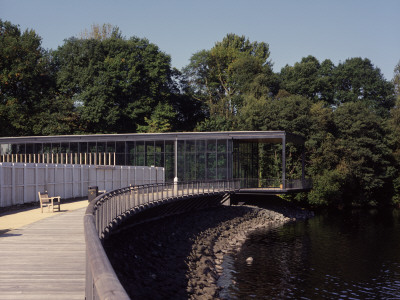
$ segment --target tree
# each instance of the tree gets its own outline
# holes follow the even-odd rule
[[[269,46],[265,43],[251,42],[246,37],[233,34],[228,34],[221,42],[217,42],[212,49],[199,51],[192,56],[190,63],[184,70],[193,92],[193,96],[207,104],[209,110],[210,118],[220,117],[231,121],[232,122],[243,102],[243,95],[251,91],[259,94],[277,90],[277,78],[273,73],[269,59]]]
[[[337,129],[337,147],[340,160],[336,168],[344,174],[345,178],[343,193],[346,201],[361,205],[387,200],[388,196],[385,188],[387,183],[391,181],[393,173],[391,170],[392,163],[390,154],[390,150],[386,143],[383,119],[366,103],[358,102],[349,102],[339,107],[335,112],[334,117],[335,125]]]
[[[175,114],[175,118],[171,120],[172,124],[172,130],[177,131],[193,131],[198,123],[202,122],[206,118],[207,114],[207,109],[205,103],[197,99],[191,95],[190,88],[185,76],[178,70],[174,68],[172,71],[172,82],[170,88],[171,92],[169,100],[169,104],[173,107]]]
[[[168,104],[159,102],[152,113],[150,118],[145,117],[146,125],[138,125],[138,132],[157,133],[166,132],[171,131],[172,127],[172,121],[176,116],[175,112],[174,112],[172,107]]]
[[[367,102],[382,114],[387,114],[392,106],[394,105],[393,88],[392,83],[385,80],[384,77],[379,68],[374,66],[369,59],[355,58],[351,58],[342,63],[337,66],[334,72],[335,96],[335,103],[337,106],[344,103],[360,101]]]
[[[395,68],[394,73],[395,75],[393,81],[396,98],[396,102],[395,106],[391,109],[390,113],[390,117],[388,121],[388,132],[387,136],[392,152],[395,163],[396,169],[395,175],[393,183],[393,202],[399,205],[400,201],[400,61]]]
[[[391,113],[389,121],[389,130],[390,134],[389,137],[391,140],[394,156],[400,168],[400,61],[395,70],[395,75],[393,81],[395,89],[395,93],[397,98],[395,106],[391,109]]]
[[[50,55],[41,48],[41,38],[32,30],[25,30],[22,34],[19,27],[8,22],[0,20],[0,135],[7,136],[57,134],[70,133],[73,127],[74,115],[71,102],[57,93],[55,82],[55,71]]]
[[[95,39],[83,39],[69,38],[54,54],[59,70],[57,76],[57,81],[60,89],[65,96],[73,99],[79,115],[79,125],[80,131],[89,133],[124,132],[135,132],[138,126],[146,124],[145,117],[150,119],[153,111],[159,102],[166,102],[170,95],[171,76],[170,57],[159,50],[157,46],[144,39],[133,37],[127,40],[116,33],[107,38]],[[117,32],[116,28],[113,32]]]
[[[396,66],[394,70],[394,74],[395,74],[393,79],[394,89],[395,93],[397,97],[397,99],[400,99],[400,61]]]
[[[300,63],[297,63],[293,66],[286,65],[280,72],[281,88],[292,94],[302,95],[311,99],[315,102],[320,101],[325,101],[331,104],[333,103],[333,94],[334,94],[332,73],[334,69],[334,64],[329,60],[325,60],[321,65],[316,58],[311,55],[303,58]]]
[[[112,26],[112,25],[108,23],[101,25],[97,24],[93,24],[90,31],[86,29],[80,34],[80,38],[83,39],[88,39],[105,40],[111,38],[121,38],[122,36],[120,32],[118,27]]]

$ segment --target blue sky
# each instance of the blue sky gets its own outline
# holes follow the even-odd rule
[[[132,36],[147,38],[164,52],[171,55],[173,67],[180,69],[187,65],[192,54],[203,49],[209,49],[229,33],[244,35],[252,41],[265,42],[269,44],[271,54],[270,58],[274,65],[274,71],[279,72],[281,68],[287,64],[292,65],[303,57],[313,55],[321,61],[329,58],[336,64],[352,57],[369,58],[375,66],[380,68],[386,79],[392,80],[394,67],[400,60],[400,16],[400,1],[396,0],[371,1],[367,0],[334,0],[274,1],[248,0],[244,1],[224,0],[167,0],[163,1],[147,0],[107,0],[78,0],[61,1],[57,0],[0,0],[0,18],[19,25],[23,29],[34,29],[38,35],[42,37],[42,47],[49,49],[54,49],[63,44],[64,39],[78,35],[86,29],[90,29],[92,24],[109,23],[119,27],[123,35],[128,38]]]

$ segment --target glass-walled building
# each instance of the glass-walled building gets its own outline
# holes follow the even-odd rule
[[[286,143],[304,146],[304,139],[299,136],[282,131],[265,131],[263,132],[218,132],[194,133],[130,134],[76,135],[66,136],[20,137],[0,138],[0,162],[53,163],[112,165],[157,166],[165,167],[166,181],[178,180],[183,181],[239,178],[244,179],[260,179],[260,144],[274,144],[279,146],[279,162],[281,166],[280,179],[284,185],[286,178]],[[304,158],[302,158],[302,176],[304,179]]]

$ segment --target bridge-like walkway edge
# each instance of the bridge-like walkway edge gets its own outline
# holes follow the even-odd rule
[[[292,193],[305,192],[310,190],[312,188],[305,188],[301,187],[299,188],[284,188],[286,189],[280,188],[242,188],[237,192],[235,193],[240,194],[250,194],[248,195],[255,194],[273,195],[280,194],[285,194]]]
[[[83,224],[84,208],[50,217],[18,229],[0,235],[0,299],[5,300],[13,299],[41,300],[45,299],[60,300],[70,300],[77,299],[81,300],[85,298],[85,245]]]

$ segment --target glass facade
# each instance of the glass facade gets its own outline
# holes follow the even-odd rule
[[[304,141],[299,137],[283,132],[214,132],[212,133],[183,133],[108,135],[69,136],[18,138],[0,138],[0,161],[11,161],[10,157],[17,156],[14,161],[23,162],[24,155],[27,163],[26,156],[43,156],[33,159],[29,158],[29,162],[60,163],[127,165],[142,166],[159,166],[165,168],[165,181],[172,181],[176,176],[179,181],[187,181],[240,178],[245,180],[256,179],[271,175],[285,179],[285,154],[284,150],[287,138],[291,138],[292,142],[303,145]],[[268,156],[277,158],[273,161],[264,154],[272,151],[274,155]]]
[[[166,180],[169,181],[173,180],[175,176],[175,141],[167,140],[143,140],[123,142],[119,141],[58,143],[37,143],[15,144],[1,144],[1,151],[0,155],[11,154],[31,154],[82,153],[112,153],[115,158],[115,165],[150,166],[161,166],[165,168]],[[178,149],[177,154],[178,163],[177,167],[179,180],[189,181],[200,180],[225,179],[232,178],[232,140],[222,139],[209,139],[205,140],[178,140],[177,145]],[[109,155],[104,155],[104,159],[103,164],[108,164]]]

